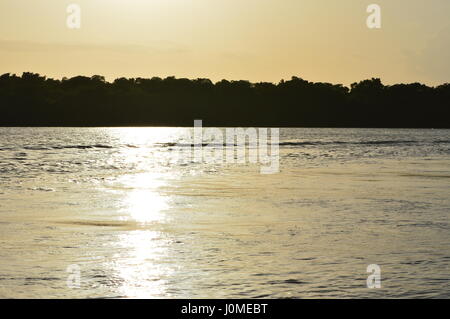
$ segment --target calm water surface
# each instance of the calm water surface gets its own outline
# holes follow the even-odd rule
[[[280,174],[261,175],[256,164],[219,165],[194,163],[176,164],[168,161],[174,151],[173,146],[188,129],[172,128],[0,128],[0,297],[115,298],[305,298],[338,297],[349,298],[450,297],[450,130],[324,129],[280,129]],[[368,264],[379,264],[382,271],[382,289],[367,289]],[[81,288],[67,288],[69,265],[79,265],[81,279]]]

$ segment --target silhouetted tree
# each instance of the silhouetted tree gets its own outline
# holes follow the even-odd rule
[[[264,82],[234,81],[223,80],[216,83],[204,78],[192,79],[170,77],[164,78],[119,78],[110,83],[103,76],[95,75],[91,77],[79,76],[57,80],[33,73],[26,72],[19,76],[7,73],[0,76],[0,126],[123,126],[146,125],[193,126],[193,119],[203,119],[205,124],[211,126],[284,126],[351,127],[435,127],[450,128],[450,84],[446,83],[433,88],[419,83],[384,86],[380,79],[374,78],[354,83],[348,88],[340,84],[314,83],[295,76],[288,80],[282,80],[277,84]]]

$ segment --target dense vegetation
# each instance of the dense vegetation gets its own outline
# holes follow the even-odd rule
[[[352,84],[351,88],[327,83],[314,83],[295,77],[288,81],[282,81],[277,84],[269,83],[251,83],[247,81],[222,81],[214,83],[207,79],[179,79],[172,77],[163,79],[155,77],[150,79],[138,78],[129,79],[121,78],[110,83],[100,76],[85,77],[81,76],[59,80],[51,79],[32,73],[23,73],[22,77],[9,74],[0,75],[0,126],[141,126],[145,125],[192,126],[194,119],[203,119],[203,126],[261,126],[369,127],[421,127],[450,128],[450,83],[432,87],[418,83],[384,86],[379,79],[366,80]]]

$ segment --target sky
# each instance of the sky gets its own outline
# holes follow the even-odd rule
[[[435,86],[450,81],[450,0],[137,0],[0,0],[0,74],[9,73],[35,72],[54,78],[100,74],[111,80],[118,77],[164,77],[209,78],[216,82],[222,79],[276,82],[296,76],[310,81],[349,84],[368,78],[379,77],[386,84],[420,82]],[[381,7],[381,29],[369,29],[366,24],[367,6],[374,3]],[[74,3],[81,7],[81,29],[67,28],[67,6]]]

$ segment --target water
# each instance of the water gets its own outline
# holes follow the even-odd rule
[[[166,161],[175,152],[172,146],[189,129],[173,128],[0,128],[0,297],[51,298],[256,298],[382,298],[450,298],[450,130],[320,129],[280,129],[280,174],[260,175],[258,164],[179,164]],[[367,289],[367,267],[370,263],[381,266],[382,289]],[[80,288],[68,288],[73,271],[78,265],[80,272]]]

